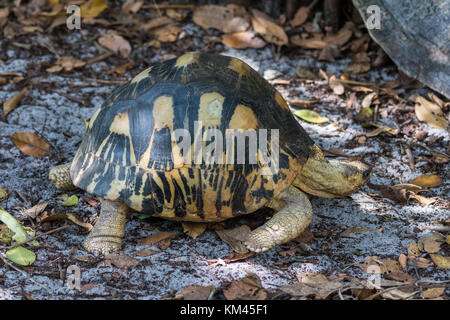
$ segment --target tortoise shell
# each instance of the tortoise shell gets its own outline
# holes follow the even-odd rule
[[[314,143],[292,115],[285,100],[263,77],[241,60],[227,56],[198,53],[188,53],[181,56],[150,67],[111,94],[91,118],[84,137],[71,166],[71,176],[76,186],[98,196],[111,200],[120,200],[134,210],[170,219],[193,221],[218,221],[257,210],[265,205],[291,184],[310,154],[310,148]],[[218,163],[177,161],[180,156],[172,137],[175,130],[184,129],[192,134],[189,146],[195,141],[195,123],[201,122],[202,128],[217,129],[224,134],[227,129],[238,130],[266,130],[278,129],[278,143],[279,153],[277,169],[270,174],[262,175],[262,161],[251,162],[246,158],[244,164],[236,161],[239,152],[233,146],[231,160]],[[245,148],[246,155],[250,146],[247,142]]]

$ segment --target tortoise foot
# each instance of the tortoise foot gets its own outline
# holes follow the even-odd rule
[[[84,248],[89,252],[95,255],[106,255],[115,252],[120,251],[122,246],[121,244],[122,240],[121,238],[112,236],[88,236],[84,243]]]
[[[259,228],[250,233],[247,239],[244,243],[248,250],[259,253],[259,252],[263,252],[268,250],[274,246],[272,239],[271,233],[267,230],[262,228]]]

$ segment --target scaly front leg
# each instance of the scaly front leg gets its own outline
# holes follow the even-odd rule
[[[103,200],[100,215],[94,227],[85,240],[84,247],[87,251],[96,254],[108,254],[116,251],[120,251],[122,244],[122,240],[124,236],[124,232],[126,221],[126,217],[129,209],[126,205],[119,201]]]
[[[312,207],[306,194],[291,185],[276,199],[272,203],[271,207],[278,210],[270,220],[250,233],[245,243],[248,249],[255,252],[263,252],[275,246],[289,241],[299,236],[302,232],[311,223],[313,215]]]

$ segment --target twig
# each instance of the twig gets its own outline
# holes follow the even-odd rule
[[[26,241],[21,242],[17,243],[14,245],[10,246],[6,246],[0,247],[0,249],[12,249],[27,243],[42,237],[46,235],[49,235],[63,230],[69,227],[71,225],[66,225],[49,231],[36,236],[26,240]]]
[[[411,149],[408,145],[404,144],[405,151],[408,157],[410,169],[414,172],[415,170],[415,164],[414,157],[412,153]]]
[[[19,272],[25,277],[48,292],[51,293],[50,289],[38,282],[33,279],[24,271],[18,268],[12,264],[7,261],[3,256],[4,255],[0,254],[0,257],[4,264],[10,267]]]
[[[91,82],[96,82],[104,84],[117,84],[121,85],[127,82],[126,80],[109,80],[97,79],[91,78],[87,78],[84,80]]]

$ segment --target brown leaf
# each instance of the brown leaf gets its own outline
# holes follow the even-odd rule
[[[424,188],[428,188],[437,187],[441,185],[442,185],[443,181],[442,180],[439,176],[435,175],[428,175],[424,174],[426,175],[421,175],[409,182],[412,184],[417,185]]]
[[[267,299],[267,292],[262,288],[259,280],[256,275],[250,275],[246,277],[239,280],[233,280],[228,288],[223,290],[223,292],[227,300],[250,300],[263,300]]]
[[[361,234],[369,232],[373,232],[375,230],[370,230],[362,227],[354,226],[353,226],[340,233],[340,236],[343,237],[352,237],[351,234],[353,233],[357,233]]]
[[[445,241],[445,237],[437,233],[433,233],[432,235],[418,239],[418,247],[420,251],[430,253],[435,253],[441,250],[441,246]]]
[[[429,260],[425,258],[409,256],[408,258],[411,263],[415,266],[419,268],[423,268],[425,269],[431,266],[432,266],[432,264]]]
[[[150,246],[155,244],[163,240],[168,239],[172,239],[176,237],[175,233],[169,232],[159,232],[150,236],[142,238],[137,239],[137,242],[139,246]]]
[[[235,252],[242,253],[246,253],[249,251],[243,243],[247,238],[251,230],[247,225],[242,225],[233,229],[219,230],[215,230],[221,239],[232,247]]]
[[[49,216],[44,217],[42,220],[40,220],[41,223],[54,221],[61,220],[66,220],[66,219],[81,227],[85,228],[87,232],[91,231],[93,227],[92,224],[83,222],[80,220],[78,218],[74,213],[66,213],[68,214],[61,213],[57,213]]]
[[[44,157],[49,153],[50,147],[49,143],[42,138],[33,133],[29,132],[17,132],[10,137],[15,145],[24,153],[30,156],[39,158]]]
[[[430,256],[434,263],[440,268],[446,270],[450,269],[450,257],[443,256],[438,254],[430,254]]]
[[[195,239],[196,238],[205,231],[207,227],[207,223],[186,222],[185,222],[182,222],[183,231],[193,238]]]
[[[17,107],[25,95],[27,90],[25,87],[24,89],[14,96],[7,100],[3,103],[3,116],[5,119],[7,115]]]
[[[420,297],[424,299],[432,299],[440,296],[444,293],[446,288],[444,287],[436,287],[434,288],[430,288],[425,290],[421,293]]]
[[[328,44],[328,43],[322,40],[314,38],[310,39],[303,39],[298,36],[299,35],[295,35],[289,39],[294,44],[301,47],[309,49],[321,49],[325,48]]]
[[[221,6],[217,5],[204,5],[196,8],[193,15],[193,22],[205,29],[214,28],[226,33],[237,32],[241,32],[247,30],[249,26],[249,18],[245,11],[246,10],[239,9],[240,6],[236,5]]]
[[[267,44],[263,40],[256,36],[254,32],[248,31],[243,31],[241,32],[237,32],[225,34],[222,39],[222,43],[227,46],[233,48],[239,49],[252,48],[262,48]]]
[[[167,25],[173,23],[174,21],[168,17],[165,16],[162,16],[152,19],[148,22],[139,26],[139,29],[142,30],[150,30],[159,27]]]
[[[8,190],[1,188],[0,189],[0,201],[4,201],[5,200],[9,197],[10,193]]]
[[[323,38],[323,41],[327,43],[329,45],[335,45],[338,47],[344,46],[343,45],[348,42],[352,35],[352,31],[348,29],[348,28],[344,26],[343,28],[336,33],[328,35]]]
[[[307,19],[310,13],[310,8],[305,6],[301,6],[297,11],[294,17],[290,22],[290,23],[292,27],[296,27],[302,25]]]
[[[254,252],[250,251],[246,253],[239,253],[235,251],[233,251],[222,259],[225,263],[229,263],[238,261],[243,260],[255,254]]]
[[[98,41],[101,45],[116,53],[116,54],[120,54],[122,57],[127,58],[129,55],[131,51],[131,47],[128,41],[123,38],[123,37],[112,32],[111,32],[106,35],[99,38]]]
[[[141,8],[144,2],[144,1],[127,0],[124,4],[123,2],[122,8],[121,6],[122,11],[128,14],[131,13],[137,13]]]
[[[370,70],[371,68],[371,67],[370,63],[366,63],[353,63],[349,64],[345,70],[345,71],[349,72],[353,74],[359,74],[364,73]]]
[[[24,213],[34,219],[40,214],[44,211],[48,204],[48,202],[38,201],[40,202],[31,208],[24,210]]]
[[[166,26],[157,28],[151,31],[151,35],[152,34],[156,35],[157,39],[162,42],[175,42],[178,38],[179,33],[181,32],[181,28],[175,25],[169,25],[171,26]]]
[[[385,274],[387,271],[387,267],[382,264],[381,265],[378,261],[378,257],[376,256],[369,256],[364,259],[364,263],[359,263],[354,265],[362,269],[363,272],[371,274]]]
[[[62,57],[58,59],[55,63],[55,65],[51,67],[46,69],[47,72],[53,73],[58,72],[64,69],[66,71],[70,71],[76,68],[78,68],[82,67],[86,64],[84,61],[68,56],[62,56]]]
[[[113,253],[105,256],[105,262],[109,263],[120,269],[128,268],[132,268],[137,265],[140,261],[140,260],[133,258],[130,256],[123,253]]]
[[[151,249],[144,249],[133,253],[133,255],[142,257],[146,257],[157,253],[160,251],[156,251]]]
[[[420,255],[420,251],[418,245],[416,241],[412,241],[407,244],[407,248],[408,254],[409,256],[413,256],[418,257]]]
[[[255,9],[251,9],[252,15],[252,26],[255,31],[256,32],[262,35],[263,38],[267,41],[275,44],[279,46],[286,45],[288,42],[288,38],[286,34],[283,29],[279,25],[272,21],[272,19],[262,12]]]
[[[403,270],[406,271],[407,269],[407,256],[402,253],[399,257],[398,260]]]
[[[294,296],[306,297],[312,295],[317,299],[325,299],[331,293],[344,286],[340,281],[340,279],[334,279],[328,278],[321,274],[304,273],[302,274],[297,274],[297,276],[299,283],[293,285],[283,286],[280,289]]]
[[[335,76],[333,75],[332,74],[329,78],[328,82],[330,87],[336,95],[340,95],[344,94],[345,90],[343,84],[337,80]]]
[[[447,129],[448,126],[448,122],[445,118],[442,110],[437,104],[426,99],[418,95],[416,99],[415,111],[417,118],[421,121],[425,121],[429,125],[435,128],[442,129]]]
[[[210,296],[214,289],[214,285],[206,286],[192,285],[186,287],[182,289],[182,295],[184,300],[208,300],[209,296]]]

